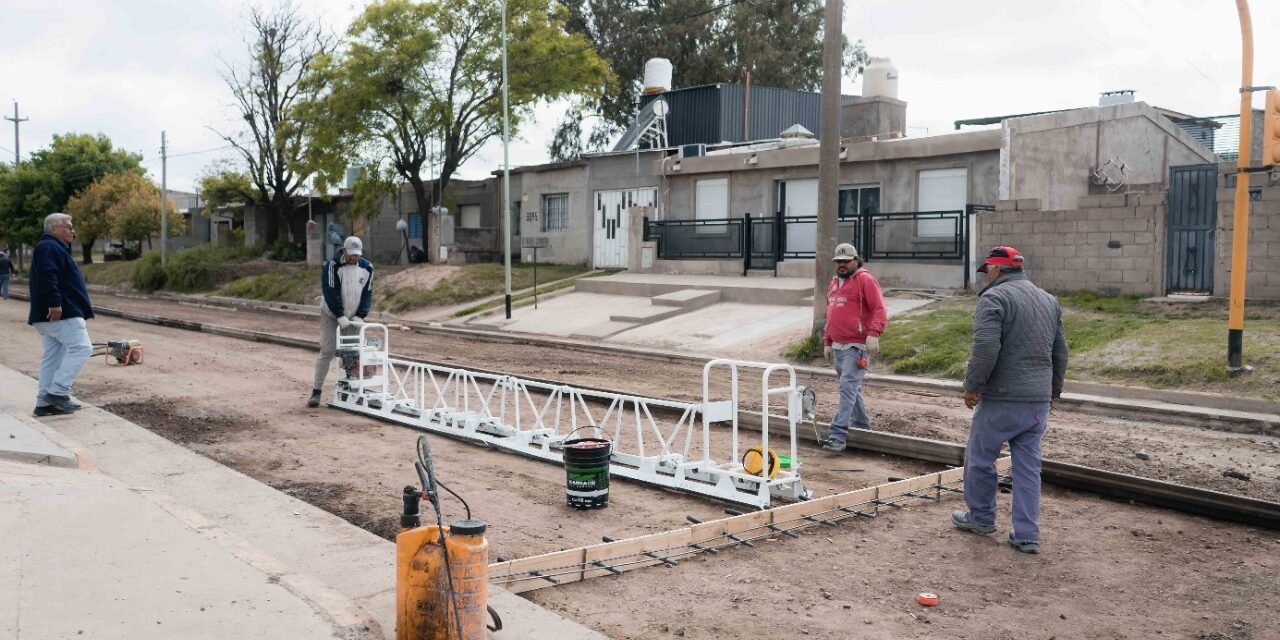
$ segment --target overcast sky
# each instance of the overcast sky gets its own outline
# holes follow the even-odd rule
[[[909,135],[943,135],[957,119],[1095,105],[1100,91],[1133,88],[1141,101],[1196,115],[1217,115],[1238,112],[1240,37],[1234,2],[1227,0],[1027,0],[846,0],[844,31],[851,39],[864,39],[872,55],[890,57],[900,72],[899,96],[908,102]],[[15,98],[22,108],[21,149],[23,156],[48,144],[53,133],[73,132],[106,133],[118,146],[140,152],[150,173],[158,182],[160,131],[168,131],[170,188],[188,190],[209,163],[229,155],[211,129],[234,127],[234,114],[219,75],[219,57],[240,61],[248,55],[242,42],[247,4],[240,0],[119,0],[112,2],[18,0],[7,3],[0,21],[0,112],[11,117]],[[1255,85],[1280,84],[1280,1],[1254,0]],[[511,148],[512,165],[546,162],[546,133],[555,123],[557,108],[547,104]],[[301,7],[341,31],[367,0],[304,0]],[[463,167],[462,177],[480,177],[501,166],[501,144],[494,142]],[[0,154],[13,158],[12,123],[0,120]],[[852,82],[844,90],[859,94],[861,82]],[[674,70],[675,85],[680,87],[680,69]]]

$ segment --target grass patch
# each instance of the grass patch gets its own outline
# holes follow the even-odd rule
[[[1226,372],[1226,305],[1221,301],[1175,304],[1145,301],[1137,296],[1101,296],[1090,292],[1059,295],[1070,353],[1068,377],[1077,380],[1159,388],[1171,388],[1269,398],[1280,398],[1280,306],[1273,303],[1251,303],[1246,324],[1246,362],[1255,368],[1252,374],[1234,377]],[[894,373],[961,379],[972,342],[972,312],[977,299],[971,297],[940,302],[924,312],[892,319],[881,343],[880,361]]]
[[[393,313],[399,313],[417,308],[458,304],[502,293],[505,288],[503,266],[494,264],[475,264],[465,266],[456,274],[438,283],[431,289],[407,287],[392,290],[377,303],[379,309]],[[538,282],[548,282],[584,273],[588,269],[581,265],[538,265]],[[533,265],[522,264],[512,268],[512,290],[523,289],[533,286]]]
[[[138,260],[127,261],[97,262],[80,266],[81,270],[89,284],[99,285],[111,287],[119,287],[132,282],[134,271]]]
[[[972,314],[974,298],[941,302],[931,311],[922,314],[891,320],[888,329],[881,337],[879,359],[887,364],[893,373],[905,375],[926,375],[957,379],[963,376],[972,334]]]
[[[784,352],[787,357],[793,360],[803,362],[815,359],[823,355],[824,347],[822,339],[812,334],[810,334],[788,346]]]
[[[320,295],[319,273],[317,269],[282,268],[276,271],[240,278],[229,283],[216,291],[217,295],[258,300],[299,304],[308,304]]]
[[[453,317],[460,318],[484,311],[499,308],[504,305],[504,301],[499,300],[470,306],[453,313]],[[539,297],[574,286],[575,281],[567,280],[550,285],[539,285],[537,293]],[[532,291],[519,294],[514,294],[512,298],[513,306],[527,306],[533,302],[534,295]]]

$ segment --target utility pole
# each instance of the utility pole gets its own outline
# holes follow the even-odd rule
[[[1248,171],[1251,157],[1252,117],[1252,92],[1253,48],[1251,19],[1247,0],[1237,0],[1242,39],[1242,82],[1240,90],[1240,113],[1238,170],[1236,176],[1237,183],[1234,198],[1234,224],[1232,242],[1232,259],[1229,306],[1228,357],[1227,370],[1232,373],[1243,373],[1251,369],[1242,363],[1242,350],[1244,323],[1244,308],[1247,262],[1249,203],[1248,189],[1251,175]]]
[[[818,198],[818,213],[816,226],[813,336],[820,337],[825,325],[827,309],[826,291],[833,272],[831,257],[837,242],[837,217],[839,190],[840,114],[843,0],[826,0],[823,28],[823,78],[821,100]],[[859,247],[859,251],[865,251],[866,247]]]
[[[167,210],[167,158],[166,135],[165,131],[162,131],[162,144],[161,148],[162,172],[162,194],[160,204],[160,233],[161,237],[160,241],[161,263],[162,267],[166,266],[167,262],[167,241],[168,233]]]
[[[508,41],[507,20],[507,1],[503,0],[502,5],[502,81],[503,103],[503,190],[501,218],[501,226],[503,237],[505,300],[505,316],[508,320],[512,317],[511,250],[512,224],[510,212],[509,151]]]
[[[14,168],[16,169],[20,161],[20,156],[19,127],[21,122],[28,121],[30,118],[19,118],[19,106],[15,99],[14,104],[14,113],[13,117],[5,116],[5,119],[14,122]]]

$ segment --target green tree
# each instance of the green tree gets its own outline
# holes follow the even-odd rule
[[[111,227],[112,233],[123,240],[136,242],[141,252],[143,242],[160,233],[160,190],[147,179],[128,178],[126,182],[116,185],[112,185],[113,201],[107,215],[112,222]],[[168,217],[168,230],[170,237],[185,233],[185,217],[176,207],[174,202],[170,201],[166,209]]]
[[[306,219],[292,201],[310,176],[300,159],[310,127],[298,119],[298,105],[314,97],[311,92],[323,86],[304,82],[316,60],[332,50],[335,41],[316,21],[308,20],[291,4],[284,4],[269,10],[250,9],[250,34],[246,43],[250,57],[246,64],[226,64],[222,76],[234,99],[238,119],[245,123],[245,129],[234,133],[217,132],[240,156],[247,176],[254,188],[254,203],[269,211],[265,239],[269,244],[290,233],[301,239]]]
[[[33,245],[42,231],[43,217],[64,210],[70,198],[104,176],[113,173],[127,172],[142,176],[141,155],[115,148],[106,135],[71,134],[55,135],[49,147],[37,151],[15,171],[0,175],[0,229],[14,241]],[[82,247],[84,263],[91,262],[92,246],[99,236],[77,230]]]
[[[581,100],[572,106],[558,125],[549,149],[553,159],[572,159],[585,149],[600,149],[631,123],[641,88],[644,63],[651,58],[667,58],[672,62],[674,79],[678,88],[742,80],[750,70],[753,84],[800,90],[820,90],[822,78],[821,67],[823,0],[771,0],[764,2],[737,0],[651,0],[636,3],[626,0],[566,0],[570,16],[568,30],[586,37],[609,64],[614,79],[606,85],[595,100]],[[850,77],[857,77],[869,61],[863,42],[844,42],[844,72]],[[595,119],[585,143],[583,121],[587,119]]]
[[[323,188],[335,183],[349,164],[364,164],[363,179],[376,183],[368,192],[378,193],[390,172],[411,184],[419,211],[425,212],[438,203],[452,176],[481,146],[502,133],[501,50],[501,0],[437,0],[430,2],[383,0],[368,6],[349,28],[338,54],[320,59],[312,83],[328,87],[320,99],[304,107],[307,121],[314,123],[309,160]],[[509,83],[510,116],[513,136],[538,102],[576,95],[594,96],[611,75],[586,38],[566,32],[567,11],[554,0],[511,0],[507,1],[510,69]]]
[[[237,204],[246,205],[255,202],[256,188],[246,172],[237,170],[227,162],[217,162],[207,167],[197,184],[197,190],[204,205],[203,213],[207,217],[213,217],[218,209],[224,206]]]
[[[57,203],[61,197],[63,187],[59,177],[51,171],[25,162],[16,169],[0,175],[0,233],[6,241],[19,246],[18,265],[22,269],[22,245],[35,245],[43,231],[43,220],[45,216],[60,209]]]

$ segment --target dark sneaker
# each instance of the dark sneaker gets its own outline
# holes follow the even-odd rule
[[[996,531],[995,525],[981,525],[971,520],[969,512],[956,510],[952,514],[951,518],[955,527],[962,530],[984,535],[990,534]]]
[[[46,394],[43,399],[46,405],[58,408],[65,413],[70,413],[81,409],[81,405],[72,401],[68,395],[64,395]]]
[[[314,408],[319,406],[321,397],[321,390],[314,390],[307,401],[306,406],[310,408]]]
[[[1024,541],[1019,541],[1015,539],[1013,533],[1011,532],[1008,538],[1008,544],[1023,553],[1032,554],[1040,554],[1040,547],[1038,542]]]
[[[60,415],[69,415],[74,411],[61,408],[54,405],[36,406],[32,414],[36,417],[40,417]]]
[[[832,440],[827,440],[823,442],[822,450],[833,453],[843,452],[846,448],[846,444],[844,441]]]

